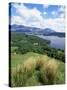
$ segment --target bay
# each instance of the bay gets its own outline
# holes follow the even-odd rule
[[[48,40],[52,41],[51,42],[49,45],[54,48],[60,49],[64,50],[65,48],[65,37],[52,36],[49,36],[37,35],[38,37]]]

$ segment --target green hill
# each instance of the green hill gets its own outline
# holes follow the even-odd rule
[[[63,62],[49,57],[46,55],[39,54],[31,52],[29,52],[23,55],[17,54],[13,55],[12,53],[11,60],[11,70],[12,70],[11,74],[12,78],[11,76],[11,82],[12,80],[11,86],[27,86],[42,85],[47,85],[51,84],[49,85],[53,84],[51,85],[56,84],[64,84],[65,82],[65,66]]]
[[[42,39],[36,36],[24,34],[25,33],[15,32],[11,32],[10,52],[11,56],[10,57],[11,60],[9,61],[10,65],[10,71],[9,75],[10,79],[10,85],[15,87],[22,86],[33,86],[46,85],[63,84],[65,83],[65,51],[63,50],[52,48],[49,46],[50,41]]]
[[[11,44],[10,42],[11,46],[11,50],[10,53],[24,54],[28,52],[32,52],[42,54],[47,54],[48,56],[62,61],[65,62],[65,54],[64,50],[56,49],[49,46],[50,41],[49,40],[45,40],[36,36],[31,35],[27,35],[23,33],[17,32],[11,32]]]

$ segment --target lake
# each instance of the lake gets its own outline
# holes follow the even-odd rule
[[[44,39],[49,40],[51,41],[50,46],[58,49],[63,49],[64,51],[65,47],[65,37],[52,36],[48,36],[38,35],[37,36]]]

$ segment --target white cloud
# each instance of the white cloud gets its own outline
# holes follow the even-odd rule
[[[16,9],[16,13],[17,12],[21,15],[19,16],[12,16],[12,24],[15,24],[13,23],[18,24],[19,24],[27,26],[37,27],[42,28],[50,28],[55,30],[56,31],[60,32],[60,31],[64,32],[64,27],[65,21],[63,15],[59,16],[59,18],[57,18],[51,19],[53,18],[49,19],[47,17],[47,19],[41,16],[41,12],[36,9],[37,8],[29,9],[22,4],[23,5],[17,5],[19,4],[15,5],[17,4],[13,5]],[[56,12],[52,12],[53,16]],[[46,12],[43,13],[46,14]],[[48,6],[47,5],[47,7],[48,7]]]
[[[45,20],[44,25],[45,23],[45,27],[48,27],[58,32],[64,32],[64,26],[65,22],[64,19],[58,18],[56,19],[49,19]]]
[[[26,8],[23,4],[21,5],[17,6],[19,5],[14,5],[15,9],[16,7],[16,12],[18,12],[19,13],[21,18],[24,18],[22,19],[25,23],[26,21],[25,25],[30,26],[35,26],[35,27],[39,26],[40,28],[40,25],[43,21],[43,19],[41,15],[41,12],[36,9],[37,8],[30,9]],[[22,23],[21,22],[21,24],[22,24]]]
[[[57,10],[60,12],[64,12],[65,11],[65,7],[63,6],[62,6]]]
[[[11,24],[21,24],[22,22],[22,21],[21,17],[17,16],[12,16],[11,19]]]
[[[64,13],[61,13],[59,17],[62,18],[64,18],[65,14],[64,16]]]
[[[58,9],[58,13],[60,13],[60,14],[59,17],[61,18],[65,18],[65,8],[66,7],[62,6]],[[59,12],[63,12],[61,13]]]
[[[43,4],[43,7],[47,9],[49,6],[48,4]]]
[[[14,5],[14,7],[18,10],[16,10],[20,15],[25,17],[26,19],[26,17],[29,18],[30,16],[34,16],[35,17],[40,16],[41,13],[35,8],[31,9],[29,9],[22,4],[20,5]]]
[[[15,24],[19,25],[23,24],[21,25],[24,25],[26,24],[25,19],[22,19],[22,17],[18,16],[12,16],[11,19],[11,25]]]

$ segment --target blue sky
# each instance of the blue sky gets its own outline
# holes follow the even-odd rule
[[[34,27],[45,28],[50,28],[56,30],[54,31],[63,32],[65,31],[64,26],[65,28],[64,22],[65,24],[65,7],[60,5],[53,5],[39,4],[24,3],[11,3],[11,8],[10,6],[11,12],[10,14],[11,18],[11,24],[19,24],[20,25],[21,24],[22,25]]]

